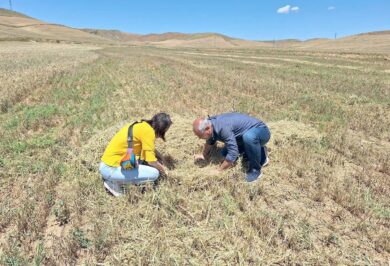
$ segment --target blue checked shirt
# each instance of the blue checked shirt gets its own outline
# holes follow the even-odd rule
[[[206,143],[210,145],[214,145],[217,141],[221,141],[225,143],[228,152],[225,159],[233,162],[237,159],[239,155],[239,151],[237,143],[237,138],[242,138],[245,132],[252,128],[257,127],[267,127],[265,123],[258,119],[248,116],[248,115],[235,112],[236,113],[226,113],[214,116],[209,118],[212,124],[213,128],[213,133],[210,139],[208,139]]]

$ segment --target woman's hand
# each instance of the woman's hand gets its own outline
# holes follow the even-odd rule
[[[159,168],[158,168],[160,172],[165,173],[167,173],[167,169],[163,164],[159,163],[160,164]]]
[[[166,167],[165,169],[164,165],[157,161],[153,162],[149,162],[148,164],[153,167],[159,170],[160,173],[162,173],[166,174],[167,172]]]
[[[158,169],[160,173],[160,177],[163,179],[166,179],[167,178],[169,173],[167,168],[163,165],[160,166],[162,167]]]

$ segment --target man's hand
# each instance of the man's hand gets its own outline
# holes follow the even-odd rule
[[[225,159],[220,166],[219,170],[220,169],[222,171],[226,169],[230,168],[234,166],[234,163]]]
[[[202,168],[206,166],[207,164],[207,162],[203,154],[197,154],[195,155],[194,156],[194,161],[196,165]]]
[[[194,157],[195,162],[204,161],[205,159],[204,155],[202,154],[195,154]]]

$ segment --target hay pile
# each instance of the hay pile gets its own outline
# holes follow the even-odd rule
[[[212,160],[202,167],[194,164],[193,155],[201,150],[204,141],[196,138],[192,132],[192,118],[172,114],[173,124],[166,136],[167,142],[158,141],[155,146],[163,154],[170,169],[168,177],[162,180],[157,188],[150,186],[129,186],[125,197],[113,198],[105,193],[97,167],[105,147],[111,138],[126,122],[122,122],[96,134],[78,151],[73,153],[74,168],[69,174],[69,179],[63,183],[59,195],[68,205],[71,213],[69,226],[81,229],[94,246],[91,253],[76,254],[78,264],[104,261],[110,264],[149,264],[153,263],[168,264],[223,264],[250,263],[254,264],[297,263],[304,260],[309,263],[318,264],[318,250],[330,259],[338,251],[331,246],[324,246],[323,241],[333,235],[327,220],[339,206],[321,195],[323,188],[316,188],[318,180],[316,169],[326,169],[321,155],[312,152],[313,148],[320,148],[321,136],[313,127],[294,121],[278,121],[268,123],[271,129],[272,137],[269,146],[270,165],[264,169],[262,179],[256,184],[246,184],[243,170],[239,162],[236,167],[218,175],[214,172],[222,159],[217,148],[213,153]],[[70,253],[75,240],[71,234],[67,237],[56,241],[53,250],[61,250],[56,256],[64,259],[72,257]],[[343,212],[345,221],[353,223],[354,217]],[[323,201],[322,207],[315,205],[317,201]],[[348,250],[355,250],[358,246],[349,246]]]
[[[223,147],[223,143],[218,143],[217,147],[212,151],[211,160],[205,165],[195,165],[193,160],[194,154],[201,152],[204,141],[197,138],[192,131],[192,123],[194,118],[172,115],[173,124],[166,135],[167,142],[157,139],[156,148],[163,156],[164,162],[170,170],[168,175],[190,183],[194,179],[198,179],[203,176],[209,176],[209,173],[215,174],[215,170],[219,164],[223,161],[223,157],[221,156],[219,151]],[[310,126],[294,121],[277,121],[268,123],[271,131],[271,139],[268,145],[270,151],[269,155],[272,161],[274,151],[277,152],[277,146],[282,146],[292,139],[320,141],[321,137],[317,130]],[[77,152],[72,155],[73,159],[78,161],[91,168],[96,169],[105,148],[108,143],[118,130],[124,126],[129,121],[121,121],[115,125],[97,133]],[[245,170],[241,167],[241,161],[239,161],[236,168],[229,171],[238,174]],[[245,173],[242,173],[241,181],[244,181],[243,177]]]

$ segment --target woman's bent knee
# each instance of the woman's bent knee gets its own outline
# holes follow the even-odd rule
[[[155,168],[150,166],[140,165],[139,168],[139,177],[143,178],[147,178],[149,180],[154,181],[158,178],[160,173],[159,173],[158,169]]]
[[[160,175],[159,170],[158,170],[155,168],[154,167],[151,171],[151,178],[153,181],[157,180],[157,179],[159,176]]]

